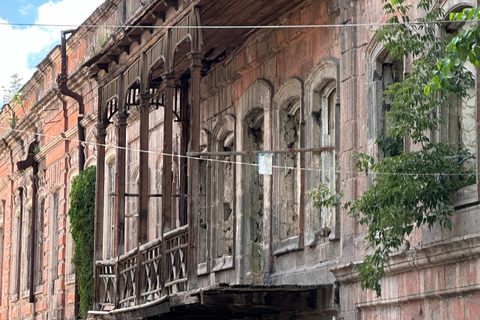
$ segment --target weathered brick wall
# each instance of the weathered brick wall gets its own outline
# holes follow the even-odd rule
[[[75,312],[75,281],[74,268],[71,264],[73,242],[68,231],[68,221],[67,217],[69,184],[78,171],[72,170],[78,167],[77,132],[78,103],[72,99],[64,96],[59,98],[54,88],[57,75],[61,72],[60,49],[56,47],[40,64],[36,73],[23,88],[24,104],[11,110],[6,106],[0,114],[1,135],[5,142],[0,146],[1,159],[0,164],[0,203],[3,207],[3,252],[1,270],[1,292],[0,319],[23,319],[32,317],[38,319],[73,319]],[[84,97],[86,116],[95,115],[97,102],[96,83],[85,74],[76,72],[87,57],[86,43],[89,33],[81,32],[68,40],[69,68],[70,79],[69,86]],[[32,214],[38,211],[41,198],[45,201],[44,211],[36,213],[43,214],[43,234],[42,255],[34,257],[41,268],[34,271],[41,274],[42,284],[34,289],[34,303],[29,302],[28,282],[28,264],[32,254],[29,241]],[[39,142],[40,149],[36,157],[39,164],[37,211],[31,207],[32,168],[19,173],[16,163],[26,159],[29,145],[35,140]],[[19,235],[12,234],[15,206],[13,192],[21,187],[26,188],[27,194],[24,200],[27,206],[24,211],[24,224],[22,228],[22,251],[18,253],[11,252]],[[14,255],[20,255],[20,281],[18,298],[11,295]],[[8,120],[12,114],[12,110],[19,119],[18,124],[13,130],[9,127]],[[59,195],[58,217],[54,218],[54,193]],[[93,125],[91,120],[86,131],[90,136],[90,143],[95,143],[92,135]],[[87,157],[92,157],[95,150],[87,143]]]

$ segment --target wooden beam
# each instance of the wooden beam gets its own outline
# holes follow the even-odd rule
[[[176,11],[177,9],[178,11],[178,0],[164,0],[164,3],[169,7],[174,7]]]
[[[140,144],[139,167],[141,168],[139,176],[139,221],[137,225],[138,229],[138,245],[140,245],[148,242],[148,184],[149,186],[148,177],[148,155],[149,117],[149,113],[151,94],[140,94]]]
[[[99,69],[104,70],[108,73],[108,68],[109,64],[107,63],[98,63],[97,66]]]
[[[163,168],[162,191],[163,196],[162,207],[162,224],[163,234],[173,229],[172,220],[172,177],[172,156],[167,156],[172,154],[173,124],[174,97],[175,89],[174,82],[175,78],[174,74],[166,74],[166,86],[165,90],[166,92],[164,114],[164,140],[163,153],[166,154],[163,158]]]
[[[188,171],[189,181],[188,215],[189,235],[189,256],[187,269],[188,271],[189,287],[196,287],[197,255],[196,245],[198,237],[198,224],[197,220],[199,203],[200,181],[200,166],[199,159],[189,159]],[[202,58],[204,54],[200,52],[190,52],[188,56],[190,60],[191,80],[191,91],[192,95],[191,99],[190,122],[190,135],[189,152],[200,152],[201,116],[201,80]]]
[[[151,34],[153,33],[154,29],[153,29],[151,24],[142,24],[140,29],[143,31],[147,31]]]
[[[107,55],[107,59],[108,57],[109,61],[114,61],[118,66],[119,60],[119,55]]]
[[[102,260],[103,256],[103,223],[104,203],[105,173],[105,148],[106,124],[99,122],[97,125],[97,166],[96,170],[95,211],[94,242],[94,257],[95,261]],[[96,310],[99,297],[100,280],[97,272],[97,268],[95,266],[94,273],[94,299],[95,305],[94,309]],[[102,119],[101,106],[99,102],[99,119]],[[101,97],[99,97],[99,101],[101,101]]]
[[[118,47],[122,52],[126,52],[128,56],[129,54],[130,56],[130,45],[119,45]]]
[[[165,22],[166,14],[164,11],[155,11],[150,13],[152,17],[153,16],[155,19],[159,19],[163,21],[161,22]]]
[[[118,195],[115,199],[116,203],[117,217],[116,223],[117,229],[117,242],[116,255],[121,257],[125,252],[125,205],[126,165],[126,142],[127,140],[126,135],[127,119],[128,115],[125,111],[118,113],[117,132],[117,145],[120,147],[116,149],[117,154],[116,155],[116,188]],[[116,270],[117,281],[115,306],[118,306],[120,297],[120,271],[118,267]]]
[[[127,38],[130,43],[134,43],[135,42],[140,45],[141,43],[141,36],[139,35],[128,35]]]
[[[163,150],[164,155],[163,157],[162,180],[162,219],[162,235],[173,229],[172,220],[172,179],[173,181],[172,166],[172,155],[173,133],[173,121],[174,99],[175,87],[174,82],[175,78],[174,74],[169,73],[165,75],[166,80],[165,89],[164,125]],[[161,277],[162,281],[167,281],[170,270],[167,270],[167,259],[161,259]],[[166,241],[162,241],[162,257],[166,257]],[[166,288],[164,288],[164,295],[168,292]]]

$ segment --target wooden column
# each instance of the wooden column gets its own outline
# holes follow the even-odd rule
[[[126,131],[128,114],[125,111],[118,114],[117,133],[117,144],[118,148],[116,150],[116,170],[117,174],[116,179],[117,207],[117,256],[123,255],[125,252],[125,195],[126,173]]]
[[[189,171],[188,208],[189,241],[188,264],[188,275],[190,288],[196,287],[197,254],[196,242],[198,241],[198,223],[197,218],[198,214],[200,185],[199,177],[200,159],[189,159]],[[191,94],[192,92],[190,119],[190,135],[189,152],[200,152],[200,134],[201,114],[200,93],[201,71],[202,66],[201,61],[204,53],[196,52],[192,52],[188,55],[191,62],[190,68],[191,70]]]
[[[174,80],[175,78],[173,74],[167,74],[166,77],[164,117],[164,130],[163,153],[165,154],[163,157],[162,202],[162,230],[164,234],[172,229],[172,162],[172,158],[173,122],[174,98],[175,91]]]
[[[116,162],[116,191],[117,195],[116,200],[116,257],[125,254],[125,195],[126,173],[126,131],[128,114],[125,110],[117,114],[117,125],[116,129],[117,137]],[[116,272],[116,280],[117,284],[116,289],[115,306],[119,306],[120,293],[123,288],[120,287],[120,270],[117,265]]]
[[[139,211],[137,228],[138,244],[139,246],[148,242],[148,194],[149,190],[148,171],[148,158],[149,122],[149,114],[151,95],[149,94],[140,94],[140,148],[139,165],[140,169],[139,174]]]
[[[107,125],[103,123],[99,123],[96,125],[97,129],[97,159],[95,201],[95,219],[94,242],[94,261],[102,260],[103,256],[103,218],[104,204],[105,196],[104,198],[105,178],[105,147],[106,129]],[[94,269],[94,298],[95,304],[98,300],[99,296],[98,290],[100,285],[96,267]]]

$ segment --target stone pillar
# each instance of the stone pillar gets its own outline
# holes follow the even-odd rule
[[[148,201],[149,197],[148,194],[149,190],[148,173],[148,155],[149,146],[148,148],[149,132],[149,114],[151,95],[149,94],[140,94],[140,148],[139,165],[140,169],[139,174],[139,211],[137,227],[138,245],[140,245],[148,242]]]
[[[166,77],[164,117],[164,138],[163,153],[165,154],[163,157],[162,202],[162,230],[164,234],[172,229],[172,161],[172,157],[173,121],[174,99],[175,89],[174,82],[175,78],[173,74],[167,74]]]
[[[103,123],[99,123],[96,125],[97,129],[97,158],[96,179],[95,202],[95,215],[94,248],[94,261],[102,260],[103,256],[103,210],[104,206],[105,168],[105,146],[106,130],[107,124]],[[97,302],[99,295],[98,289],[99,287],[97,271],[95,267],[94,272],[94,301]]]
[[[199,171],[200,167],[200,159],[189,159],[188,172],[189,181],[188,196],[188,215],[187,219],[189,227],[189,252],[188,269],[189,284],[190,288],[195,287],[196,280],[197,252],[195,244],[198,238],[197,218],[198,212],[200,185],[200,175]],[[191,86],[192,100],[190,118],[190,135],[189,152],[200,152],[201,118],[200,88],[201,80],[201,60],[204,53],[196,52],[191,52],[188,56],[191,62],[190,68],[191,72]]]

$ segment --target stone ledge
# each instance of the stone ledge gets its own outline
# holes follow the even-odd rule
[[[414,268],[419,269],[458,262],[468,260],[480,256],[480,233],[453,238],[447,240],[439,241],[423,246],[418,247],[400,252],[391,255],[389,264],[385,267],[385,274],[390,275],[410,271]],[[338,281],[343,282],[355,282],[360,280],[359,274],[354,270],[355,266],[363,264],[361,260],[355,262],[338,265],[330,270]]]

